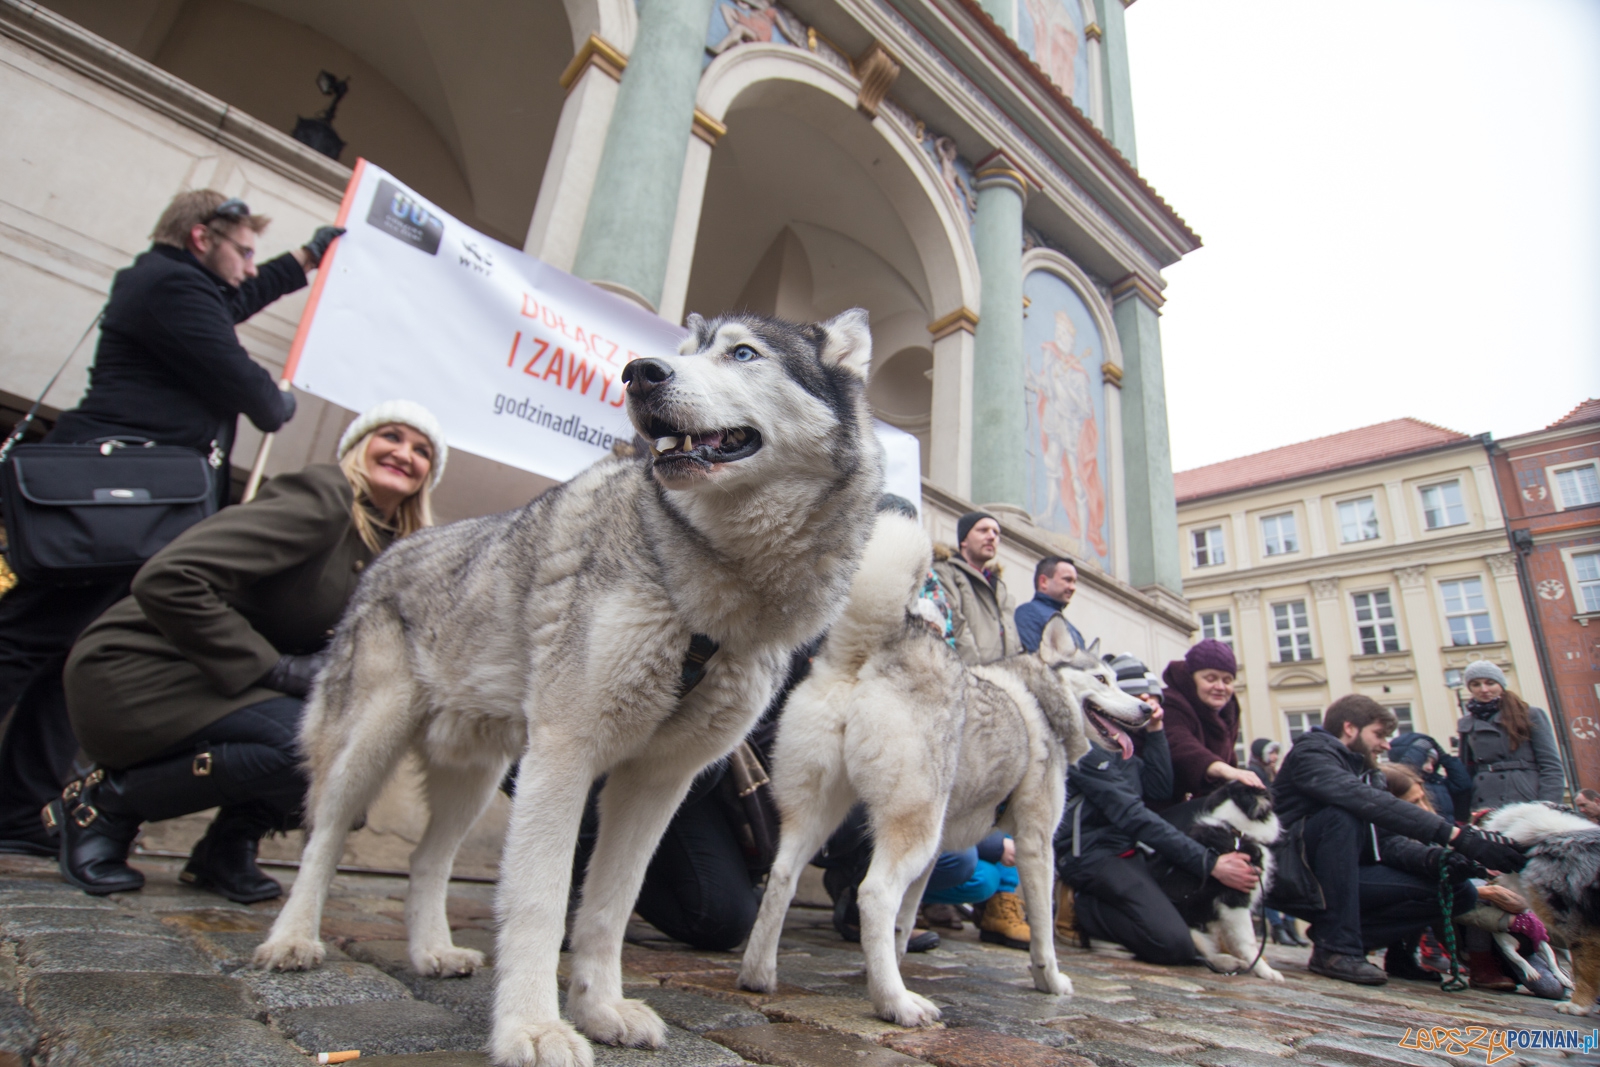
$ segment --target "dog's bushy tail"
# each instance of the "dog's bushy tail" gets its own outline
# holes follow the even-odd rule
[[[932,542],[918,521],[887,511],[878,516],[855,575],[844,611],[829,633],[825,654],[836,663],[859,665],[892,638],[903,632],[932,561]]]

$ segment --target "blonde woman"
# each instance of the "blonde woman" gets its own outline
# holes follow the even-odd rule
[[[141,823],[221,807],[181,875],[183,881],[245,903],[277,897],[282,888],[255,865],[258,841],[265,832],[297,826],[306,786],[295,745],[304,699],[321,664],[321,653],[368,563],[393,540],[432,523],[429,497],[444,471],[448,448],[436,418],[417,403],[390,400],[357,417],[340,440],[337,465],[318,465],[271,479],[252,502],[226,509],[186,531],[139,570],[128,596],[90,625],[71,652],[65,674],[69,713],[80,743],[98,767],[45,809],[45,823],[60,834],[59,863],[64,879],[93,895],[139,889],[145,878],[125,861]]]

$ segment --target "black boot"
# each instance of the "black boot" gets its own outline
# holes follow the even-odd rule
[[[193,847],[190,859],[180,875],[180,880],[197,888],[212,890],[235,902],[248,904],[282,896],[282,888],[279,882],[261,871],[256,862],[259,839],[272,825],[270,818],[245,806],[222,808],[204,835]]]
[[[61,797],[50,802],[41,813],[47,830],[59,835],[58,864],[64,880],[88,893],[98,895],[137,890],[144,886],[144,875],[126,863],[129,849],[143,821],[125,795],[122,775],[97,769],[84,778],[68,783]]]
[[[1421,936],[1420,933],[1407,938],[1398,940],[1388,946],[1385,952],[1384,971],[1391,978],[1428,982],[1438,984],[1442,977],[1437,973],[1422,967],[1417,958],[1417,952]]]
[[[1273,942],[1280,945],[1295,947],[1307,947],[1311,943],[1299,936],[1296,931],[1292,920],[1286,919],[1283,923],[1272,926],[1271,930]]]

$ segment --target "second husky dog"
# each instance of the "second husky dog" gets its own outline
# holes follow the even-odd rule
[[[484,962],[481,953],[452,945],[444,894],[455,851],[515,756],[522,757],[497,890],[498,943],[491,1059],[502,1066],[590,1066],[594,1052],[578,1031],[610,1044],[659,1047],[667,1029],[648,1004],[622,997],[620,954],[625,927],[656,845],[699,769],[733,749],[769,701],[794,649],[828,628],[843,606],[882,487],[881,454],[864,396],[870,344],[865,311],[807,327],[746,315],[689,320],[691,334],[675,357],[633,360],[623,369],[629,418],[651,445],[649,457],[605,459],[520,510],[425,530],[399,541],[369,568],[339,628],[305,713],[301,739],[311,774],[310,833],[299,878],[255,961],[277,970],[309,968],[321,961],[320,914],[348,830],[408,750],[423,766],[431,821],[412,859],[406,913],[412,966],[424,974],[467,974]],[[573,957],[566,1009],[577,1030],[558,1015],[557,968],[579,821],[592,782],[604,773],[599,835],[571,936]]]
[[[1255,888],[1247,892],[1231,889],[1209,876],[1178,910],[1189,925],[1196,948],[1212,967],[1227,971],[1243,965],[1256,977],[1282,983],[1285,978],[1267,963],[1251,917],[1260,908],[1263,896],[1270,890],[1273,871],[1270,846],[1277,841],[1281,828],[1268,790],[1230,781],[1207,796],[1188,831],[1189,836],[1218,855],[1241,851],[1262,874]]]
[[[987,667],[965,669],[951,648],[918,617],[918,594],[931,563],[931,542],[916,520],[888,512],[879,516],[844,610],[815,659],[812,673],[790,694],[774,751],[772,779],[781,818],[779,849],[743,961],[738,984],[753,991],[775,990],[779,935],[801,869],[859,798],[866,804],[874,842],[873,859],[857,896],[869,994],[880,1017],[907,1027],[929,1024],[941,1017],[935,1004],[906,988],[898,970],[921,896],[939,851],[971,847],[997,826],[1015,836],[1017,869],[1031,927],[1030,968],[1037,990],[1052,994],[1071,993],[1071,982],[1057,968],[1050,912],[1054,831],[1061,818],[1068,765],[1088,750],[1086,711],[1138,727],[1149,717],[1143,704],[1116,687],[1108,669],[1091,654],[1075,649],[1064,620],[1056,617],[1046,626],[1038,654],[1019,655]]]

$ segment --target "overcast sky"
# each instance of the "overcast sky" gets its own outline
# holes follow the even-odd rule
[[[1180,470],[1408,415],[1465,432],[1506,436],[1546,426],[1588,396],[1600,396],[1600,0],[1391,0],[1369,5],[1316,0],[1139,0],[1127,11],[1140,171],[1202,238],[1205,246],[1168,270],[1162,334],[1174,469]]]

